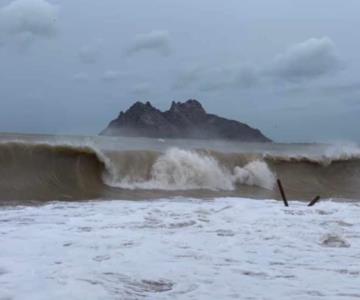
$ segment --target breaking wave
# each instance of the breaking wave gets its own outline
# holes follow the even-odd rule
[[[324,197],[360,199],[360,151],[357,147],[344,149],[338,148],[330,149],[322,155],[309,156],[293,154],[284,154],[280,155],[266,154],[225,153],[202,149],[196,150],[186,150],[172,147],[164,152],[146,150],[120,151],[102,151],[91,145],[56,144],[44,143],[6,142],[0,144],[0,198],[1,202],[15,200],[34,200],[38,201],[57,200],[82,200],[111,198],[116,199],[126,199],[159,198],[170,195],[175,196],[191,191],[198,191],[191,195],[201,197],[226,195],[262,198],[278,198],[278,191],[274,188],[277,176],[282,179],[289,196],[298,199],[308,199],[318,194]]]
[[[343,145],[332,145],[326,148],[323,153],[319,154],[308,155],[300,154],[289,154],[283,155],[265,154],[263,155],[264,159],[276,161],[295,162],[305,162],[327,166],[337,162],[355,161],[360,160],[360,149],[357,145],[353,144],[347,144]]]
[[[123,188],[138,189],[156,189],[179,190],[198,189],[221,190],[235,190],[237,184],[255,185],[263,188],[272,189],[276,180],[274,175],[270,170],[265,162],[256,160],[247,164],[243,167],[236,166],[231,170],[222,165],[215,157],[200,152],[172,148],[157,158],[151,166],[149,178],[139,178],[127,176],[123,179],[118,179],[110,184]]]
[[[80,146],[49,144],[45,143],[41,144],[31,144],[23,142],[9,142],[0,144],[0,200],[74,200],[89,199],[101,197],[102,192],[105,187],[102,178],[103,174],[111,172],[111,167],[107,158],[98,151],[93,148],[86,146]]]

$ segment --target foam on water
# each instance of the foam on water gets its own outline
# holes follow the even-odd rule
[[[268,166],[265,162],[256,160],[256,161],[251,162],[246,165],[242,168],[238,166],[234,168],[234,174],[233,178],[236,183],[245,184],[249,185],[262,187],[270,190],[273,189],[276,179],[274,173],[270,170]]]
[[[118,182],[110,182],[111,185],[123,188],[138,189],[157,189],[178,190],[199,189],[222,190],[234,190],[236,184],[254,185],[268,189],[272,189],[275,182],[275,176],[264,161],[254,161],[247,164],[243,167],[236,166],[232,172],[223,166],[213,157],[204,153],[176,148],[171,148],[157,159],[151,169],[150,179],[146,181],[142,180],[137,181],[132,178],[126,177]]]
[[[359,287],[360,267],[358,263],[360,256],[360,206],[356,203],[336,203],[324,201],[309,209],[303,203],[291,202],[290,208],[284,208],[280,202],[251,200],[239,198],[224,198],[213,201],[200,201],[181,198],[147,202],[111,201],[80,203],[55,203],[39,207],[3,207],[0,211],[0,299],[32,299],[36,300],[61,299],[227,299],[319,299],[356,299],[360,297]]]

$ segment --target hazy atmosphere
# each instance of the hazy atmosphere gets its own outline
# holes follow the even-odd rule
[[[360,1],[240,1],[230,0],[226,1],[204,0],[195,1],[165,0],[142,1],[136,0],[76,0],[47,1],[43,0],[0,0],[0,131],[5,132],[27,132],[96,135],[121,111],[137,100],[148,101],[163,109],[167,109],[173,100],[180,101],[192,98],[200,100],[208,111],[241,121],[261,129],[268,136],[277,141],[291,142],[304,141],[310,142],[347,140],[360,141],[358,116],[360,112],[359,45],[357,29],[360,25]]]

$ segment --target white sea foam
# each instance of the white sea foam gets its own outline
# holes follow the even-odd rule
[[[268,159],[276,161],[309,162],[317,163],[324,166],[327,166],[334,162],[339,161],[360,160],[360,146],[355,143],[345,142],[347,143],[336,143],[325,146],[324,145],[318,146],[319,148],[314,147],[313,150],[307,153],[300,152],[280,153],[282,154],[276,153],[266,152],[262,155],[264,159]]]
[[[339,143],[329,146],[325,151],[325,152],[324,156],[330,160],[346,160],[360,158],[360,148],[357,144],[353,143],[344,143],[340,144]]]
[[[234,172],[234,176],[235,182],[242,184],[253,185],[261,187],[268,189],[273,189],[276,179],[274,173],[270,170],[268,166],[265,162],[256,160],[247,164],[243,168],[239,167],[235,167]]]
[[[278,202],[234,198],[211,201],[200,201],[188,199],[177,199],[153,201],[111,201],[83,203],[57,203],[36,207],[0,208],[0,299],[52,300],[63,299],[86,300],[99,299],[200,299],[274,299],[278,300],[293,299],[360,299],[359,282],[360,270],[358,265],[360,242],[360,205],[353,203],[321,202],[311,209],[303,203],[291,202],[289,208],[285,208]]]
[[[189,150],[185,150],[177,148],[171,148],[158,158],[152,167],[149,181],[136,180],[125,177],[116,185],[123,188],[138,189],[152,189],[175,190],[203,189],[218,190],[234,190],[237,184],[254,185],[268,189],[272,189],[276,178],[264,161],[254,161],[249,163],[243,167],[235,167],[234,170],[230,170],[221,165],[215,158],[207,154]]]

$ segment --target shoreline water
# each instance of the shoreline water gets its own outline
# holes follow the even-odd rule
[[[53,203],[39,207],[28,207],[0,209],[1,236],[0,271],[0,298],[31,299],[127,299],[151,298],[162,299],[244,299],[248,298],[287,299],[310,299],[322,296],[328,299],[356,299],[360,296],[358,289],[359,268],[353,262],[359,260],[360,239],[359,234],[360,225],[358,216],[360,209],[359,203],[320,203],[311,209],[298,202],[286,208],[271,200],[257,201],[242,198],[234,199],[219,198],[215,201],[204,201],[193,199],[161,200],[153,202],[109,201],[86,203]]]
[[[359,201],[322,196],[322,201],[311,208],[306,204],[320,191],[332,194],[358,192],[358,148],[354,146],[304,145],[267,145],[265,149],[256,144],[192,141],[174,141],[143,139],[37,137],[33,137],[0,140],[0,236],[1,242],[0,265],[0,299],[7,299],[130,299],[148,298],[165,299],[263,299],[308,299],[322,296],[331,299],[356,299],[360,297],[357,284],[360,272],[353,262],[360,259],[358,251],[360,244]],[[283,207],[276,186],[271,186],[277,177],[281,177],[290,200],[290,207]],[[343,184],[339,190],[329,183],[335,182]]]

